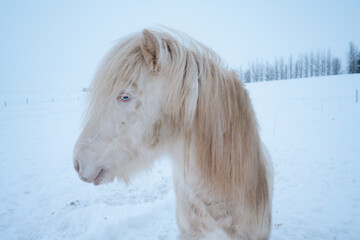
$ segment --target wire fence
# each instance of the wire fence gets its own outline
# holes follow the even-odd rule
[[[1,103],[0,107],[4,108],[16,106],[26,105],[30,105],[42,103],[68,102],[85,100],[86,96],[86,92],[78,91],[62,93],[52,93],[54,94],[49,93],[43,94],[45,93],[31,93],[27,94],[23,93],[10,93],[0,94],[0,99]]]

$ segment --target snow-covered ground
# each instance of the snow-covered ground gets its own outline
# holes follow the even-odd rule
[[[170,161],[165,158],[158,161],[152,171],[137,176],[129,187],[117,182],[102,186],[95,187],[79,180],[72,166],[72,149],[80,130],[81,116],[83,109],[83,94],[74,92],[65,94],[0,94],[0,239],[125,239],[177,239],[178,235],[175,216],[175,199],[173,191]],[[271,239],[333,239],[359,239],[360,232],[360,103],[355,103],[355,90],[360,88],[360,75],[338,76],[247,84],[258,117],[262,137],[271,152],[275,170],[275,183],[273,207],[273,229]]]

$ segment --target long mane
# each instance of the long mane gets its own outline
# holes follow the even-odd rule
[[[258,126],[248,93],[243,84],[236,73],[225,66],[218,55],[212,50],[192,39],[176,32],[171,35],[162,31],[152,31],[163,41],[166,61],[170,66],[170,92],[168,101],[167,114],[171,116],[173,126],[185,136],[185,148],[189,148],[194,142],[198,169],[203,181],[204,186],[211,190],[223,195],[230,204],[240,204],[252,214],[261,217],[268,208],[269,192],[266,171],[267,164],[258,131]]]

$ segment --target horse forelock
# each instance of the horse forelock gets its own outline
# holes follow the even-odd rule
[[[93,121],[101,117],[108,109],[103,107],[108,105],[107,103],[115,99],[120,90],[125,89],[125,90],[131,87],[137,87],[139,83],[137,81],[140,77],[143,65],[142,61],[143,61],[139,43],[140,41],[140,34],[136,33],[122,39],[110,49],[100,63],[90,86],[90,92],[88,98],[88,110],[85,121]]]

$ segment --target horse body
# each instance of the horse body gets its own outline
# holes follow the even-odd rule
[[[269,157],[260,139],[254,113],[247,92],[235,73],[222,66],[221,62],[214,52],[197,42],[173,32],[173,34],[156,30],[145,30],[141,33],[134,34],[120,41],[106,56],[93,80],[87,121],[74,149],[74,166],[81,179],[96,185],[112,181],[116,177],[127,182],[138,172],[151,167],[153,160],[164,153],[169,154],[173,160],[174,186],[177,198],[177,222],[183,239],[210,239],[211,234],[216,239],[268,239],[271,227],[272,171]]]

